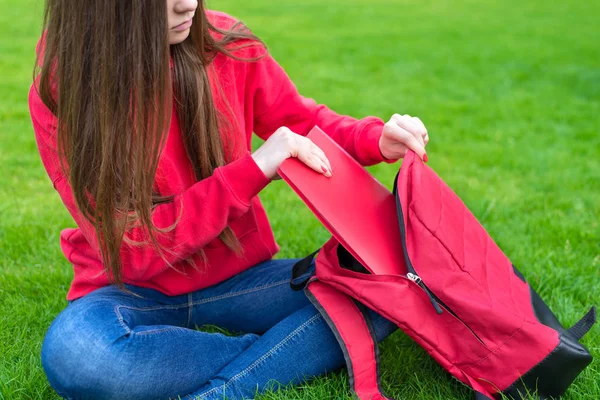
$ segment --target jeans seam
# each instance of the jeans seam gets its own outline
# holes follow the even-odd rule
[[[142,311],[152,311],[164,309],[175,309],[183,307],[188,306],[188,303],[180,305],[173,306],[175,305],[169,305],[146,307],[135,307],[123,305],[117,305],[114,307],[114,311],[117,316],[119,322],[122,327],[126,330],[127,334],[131,334],[131,329],[124,323],[124,319],[120,311],[121,308],[126,308],[131,310]]]
[[[216,296],[201,300],[191,303],[192,306],[208,303],[214,301],[246,294],[273,287],[290,282],[288,279],[284,280],[256,287],[236,292],[223,294],[218,296]]]
[[[321,318],[321,314],[317,314],[306,321],[289,334],[281,341],[268,351],[256,360],[249,366],[234,376],[222,385],[211,389],[201,394],[195,398],[196,400],[206,398],[204,397],[212,394],[220,389],[224,391],[232,384],[240,378],[247,374],[261,364],[265,360],[276,352],[307,326],[311,324],[317,319]]]
[[[190,326],[192,315],[192,307],[193,309],[192,302],[192,293],[188,293],[188,318],[186,327],[189,328]]]
[[[120,325],[126,330],[127,334],[131,333],[131,329],[124,323],[124,319],[120,311],[121,308],[125,308],[138,311],[152,311],[164,309],[176,309],[184,307],[189,307],[188,316],[188,328],[191,321],[192,306],[208,303],[214,301],[246,294],[273,287],[290,282],[287,279],[280,281],[232,293],[228,293],[193,302],[192,301],[192,293],[188,293],[188,302],[183,304],[175,305],[167,305],[147,307],[135,307],[124,305],[117,305],[114,307],[114,311],[118,318]]]
[[[120,305],[117,305],[114,307],[114,311],[118,318],[118,320],[121,326],[125,329],[127,334],[129,334],[131,333],[131,329],[125,324],[122,316],[119,309]]]
[[[289,280],[284,280],[236,292],[223,294],[194,302],[192,302],[192,293],[188,293],[188,302],[183,304],[175,305],[166,305],[147,307],[135,307],[124,305],[117,305],[114,307],[114,311],[118,318],[120,325],[126,330],[127,334],[131,334],[131,329],[124,323],[124,319],[120,311],[121,308],[125,308],[138,311],[152,311],[166,309],[176,309],[184,307],[189,307],[188,316],[188,328],[191,321],[192,306],[208,303],[210,302],[233,297],[250,293],[284,284],[289,282]]]
[[[158,333],[161,332],[169,331],[174,330],[178,330],[187,329],[187,328],[176,326],[168,326],[170,327],[156,329],[150,330],[145,331],[135,332],[135,336],[140,336]]]

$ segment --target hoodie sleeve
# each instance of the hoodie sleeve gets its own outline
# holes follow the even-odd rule
[[[188,189],[175,197],[173,201],[155,207],[152,213],[152,220],[157,227],[162,228],[171,226],[177,221],[175,228],[163,234],[156,235],[161,247],[166,250],[161,255],[150,245],[139,246],[123,244],[121,250],[123,278],[131,280],[146,280],[166,270],[169,266],[190,257],[215,238],[232,222],[247,212],[251,205],[251,201],[270,181],[259,168],[249,153],[229,164],[215,169],[213,175],[194,184]],[[94,227],[78,209],[67,177],[62,173],[56,147],[56,118],[42,102],[33,85],[29,97],[30,112],[37,144],[43,165],[62,201],[97,256],[101,260],[98,242]],[[148,239],[141,228],[134,228],[126,232],[126,238],[138,242]]]
[[[251,99],[254,110],[254,132],[263,139],[267,138],[282,125],[299,134],[306,135],[316,124],[362,165],[371,165],[383,162],[394,162],[384,158],[379,149],[379,141],[385,122],[379,118],[370,116],[362,119],[357,119],[350,116],[337,114],[326,106],[299,94],[297,89],[284,70],[267,51],[263,46],[254,46],[254,53],[252,57],[262,57],[258,61],[250,62],[247,68],[248,85],[251,89]]]

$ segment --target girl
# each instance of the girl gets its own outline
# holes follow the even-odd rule
[[[363,165],[395,161],[411,148],[424,160],[428,134],[420,119],[395,114],[387,124],[374,116],[359,120],[339,115],[301,95],[259,39],[227,14],[205,10],[202,0],[107,0],[81,1],[47,0],[44,33],[38,47],[38,70],[28,100],[39,152],[50,179],[78,226],[61,233],[61,248],[75,270],[66,306],[49,327],[42,346],[42,364],[51,385],[62,397],[76,399],[163,399],[168,398],[237,399],[255,395],[276,383],[289,384],[342,367],[345,360],[332,333],[302,292],[293,292],[287,283],[295,260],[271,259],[279,249],[257,194],[276,176],[279,165],[292,156],[326,177],[332,174],[326,155],[304,135],[317,124]],[[372,315],[379,341],[391,333],[396,327],[378,315]],[[193,329],[206,323],[245,334],[230,336]],[[267,141],[251,155],[252,132]]]

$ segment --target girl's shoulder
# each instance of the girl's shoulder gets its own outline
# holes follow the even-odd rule
[[[232,28],[235,24],[240,22],[240,20],[224,12],[220,11],[207,9],[206,14],[208,21],[216,28],[224,30],[228,30]]]
[[[219,31],[211,31],[211,35],[217,40],[223,39],[223,33],[232,31],[253,34],[250,28],[241,20],[231,15],[221,11],[206,9],[206,14],[208,22]],[[251,39],[238,39],[226,45],[227,49],[231,51],[233,55],[243,59],[259,58],[265,55],[267,50],[263,43],[259,41]]]

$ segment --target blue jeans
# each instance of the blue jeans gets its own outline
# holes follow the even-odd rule
[[[176,296],[167,296],[155,290],[126,285],[128,289],[141,296],[136,297],[113,286],[103,287],[69,303],[53,322],[47,332],[42,347],[42,364],[51,386],[65,399],[164,399],[181,397],[187,399],[234,399],[251,398],[265,390],[305,380],[338,369],[344,365],[343,353],[329,327],[302,291],[294,293],[289,286],[291,269],[296,260],[272,260],[257,265],[219,284],[192,293]],[[396,329],[396,325],[370,311],[377,338],[379,342]],[[211,324],[242,335],[235,336],[200,331],[193,328]]]

